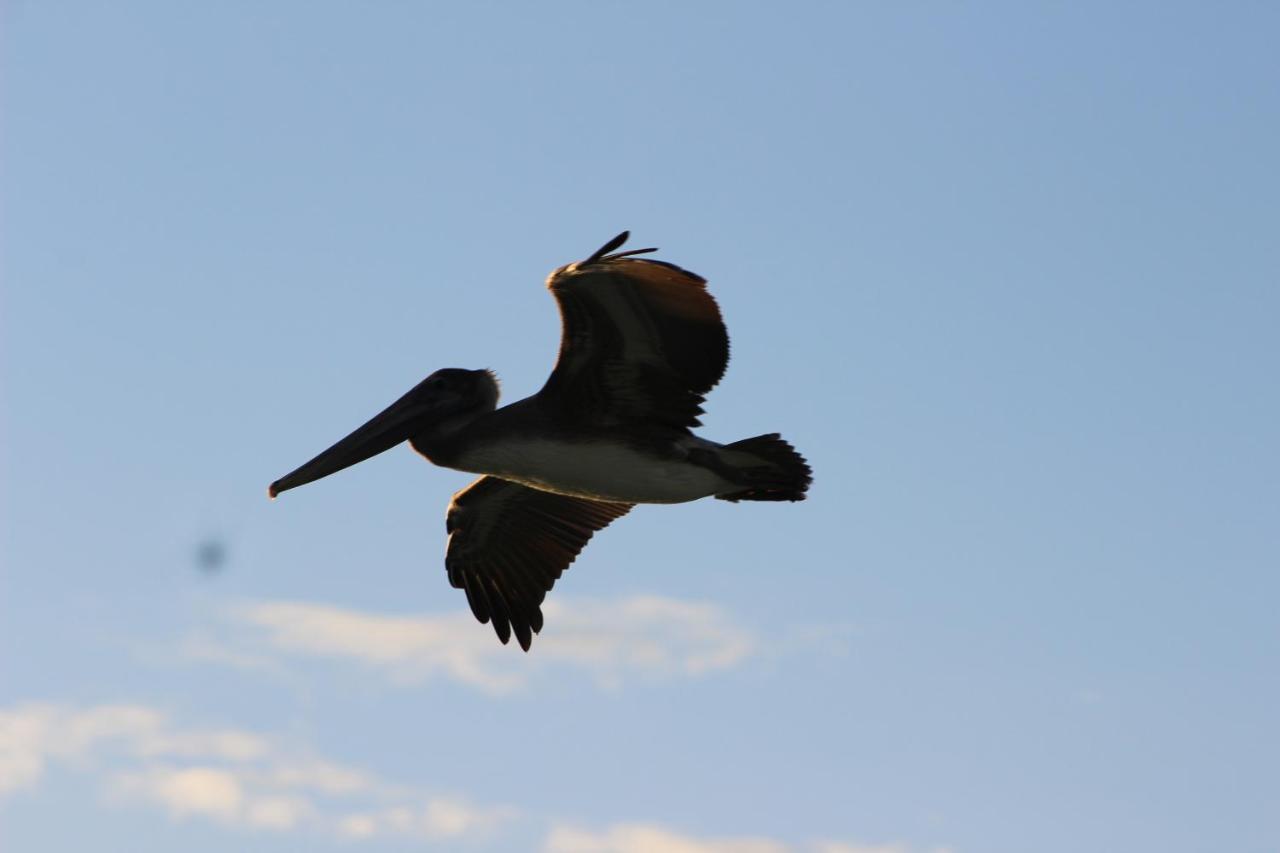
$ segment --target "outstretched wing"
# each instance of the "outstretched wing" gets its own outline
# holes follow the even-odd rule
[[[558,269],[546,282],[558,302],[562,320],[562,340],[556,367],[538,396],[573,420],[600,426],[644,422],[680,428],[697,426],[704,395],[719,381],[728,362],[728,336],[717,305],[701,277],[668,263],[632,257],[653,248],[608,254],[623,245],[629,232],[623,232],[586,260]]]
[[[540,606],[547,593],[595,532],[628,512],[633,504],[596,501],[542,491],[486,475],[453,496],[446,518],[448,537],[446,565],[451,586],[464,590],[473,613],[481,623],[491,622],[500,640],[506,645],[513,632],[522,648],[528,652],[534,633],[541,631],[543,620]]]

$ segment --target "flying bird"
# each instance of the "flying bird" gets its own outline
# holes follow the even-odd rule
[[[540,603],[594,534],[641,503],[680,503],[708,497],[731,501],[800,501],[812,481],[806,460],[775,432],[722,445],[694,434],[705,396],[721,379],[729,358],[728,336],[717,305],[701,277],[667,262],[637,257],[657,249],[619,251],[630,235],[624,231],[585,260],[558,268],[546,280],[562,315],[562,339],[555,368],[539,393],[498,409],[499,385],[491,370],[439,369],[354,432],[269,487],[270,498],[341,470],[405,442],[434,465],[484,475],[453,496],[446,515],[447,545],[445,562],[450,585],[464,590],[472,612],[481,623],[491,623],[504,645],[514,635],[525,652],[544,625]]]

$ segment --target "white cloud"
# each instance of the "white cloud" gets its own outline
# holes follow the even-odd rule
[[[311,790],[327,794],[346,794],[368,789],[376,783],[366,773],[314,758],[278,763],[271,769],[269,784],[282,788]]]
[[[952,848],[940,846],[926,848],[914,847],[902,842],[897,842],[882,844],[869,844],[835,841],[822,841],[814,844],[811,849],[813,853],[954,853]]]
[[[47,725],[46,714],[37,707],[26,713],[0,712],[0,796],[36,783],[43,774],[45,765],[45,752],[43,745],[46,740]]]
[[[123,750],[139,759],[156,756],[166,756],[241,761],[259,757],[266,749],[265,741],[255,735],[233,730],[199,730],[179,731],[169,727],[162,712],[144,706],[128,705],[103,705],[84,710],[74,710],[51,704],[29,704],[0,711],[0,794],[37,783],[50,760],[69,762],[84,761],[96,753],[113,750]]]
[[[153,805],[175,820],[203,819],[243,828],[277,831],[304,830],[343,837],[397,835],[432,840],[484,837],[517,815],[510,807],[475,807],[464,800],[381,780],[373,774],[284,747],[261,735],[241,730],[180,728],[158,709],[132,705],[108,705],[79,709],[47,704],[29,704],[0,710],[0,796],[38,785],[49,766],[60,765],[98,776],[112,802]]]
[[[262,734],[237,729],[180,727],[159,709],[138,705],[105,705],[79,709],[58,705],[33,703],[0,709],[0,798],[38,786],[51,767],[75,771],[98,778],[111,803],[157,807],[175,821],[211,821],[228,827],[268,832],[301,832],[353,840],[396,837],[448,846],[490,839],[522,815],[518,809],[505,806],[479,806],[459,797],[381,779],[374,774],[292,748]],[[874,844],[829,840],[798,844],[774,838],[743,836],[695,837],[652,823],[618,823],[598,830],[567,824],[551,824],[544,840],[544,853],[952,853],[944,848],[919,848],[900,843]],[[689,666],[687,658],[671,657],[665,665]]]
[[[926,853],[923,848],[914,848],[901,843],[871,844],[831,841],[819,841],[795,845],[778,840],[760,837],[709,838],[686,835],[658,825],[646,823],[618,823],[597,832],[570,825],[553,825],[544,843],[544,853]],[[946,848],[930,848],[927,853],[952,853]]]
[[[263,797],[251,802],[246,813],[247,820],[253,826],[277,830],[288,830],[315,818],[315,807],[306,799],[295,796],[279,796],[277,797]]]
[[[140,754],[191,757],[213,756],[232,761],[247,761],[264,755],[269,748],[266,742],[260,737],[239,731],[224,731],[186,732],[182,733],[168,732],[155,733],[140,739],[137,745]]]
[[[374,811],[347,814],[338,820],[337,827],[339,833],[350,838],[363,838],[387,834],[411,835],[438,841],[486,835],[495,827],[515,817],[516,811],[507,807],[478,808],[458,800],[436,799],[417,809],[400,806]]]
[[[589,673],[601,686],[613,688],[633,679],[650,680],[700,676],[739,665],[756,651],[755,639],[717,606],[649,596],[638,596],[615,601],[577,600],[548,602],[543,608],[548,626],[527,656],[512,647],[501,646],[488,628],[477,624],[468,613],[428,616],[387,615],[306,602],[259,602],[232,607],[217,639],[202,637],[192,658],[230,663],[245,659],[260,668],[267,654],[344,660],[377,670],[397,684],[414,684],[437,677],[449,678],[498,695],[524,687],[532,670],[548,667],[569,667]]]
[[[665,828],[648,824],[619,824],[600,832],[593,832],[574,827],[564,826],[554,827],[545,841],[544,853],[787,853],[788,848],[781,843],[763,838],[737,838],[699,839],[677,834]]]
[[[166,807],[172,816],[180,818],[196,815],[209,817],[231,822],[240,819],[243,815],[246,797],[237,775],[229,770],[210,767],[192,767],[184,769],[154,768],[144,773],[126,773],[115,776],[115,788],[118,793],[152,800]]]
[[[582,600],[550,603],[545,609],[548,622],[554,619],[563,624],[544,639],[547,655],[586,667],[609,682],[630,674],[695,676],[736,666],[754,652],[755,641],[746,631],[735,625],[720,606],[687,602],[652,596],[638,596],[613,602]]]
[[[503,818],[508,812],[502,809],[477,809],[463,802],[444,799],[434,799],[427,805],[423,818],[423,829],[429,836],[441,838],[454,838],[467,835]]]

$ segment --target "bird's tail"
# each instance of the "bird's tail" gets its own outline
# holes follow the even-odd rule
[[[758,501],[799,501],[805,499],[807,490],[812,481],[812,472],[805,459],[776,432],[742,440],[724,446],[720,453],[721,459],[735,468],[743,488],[714,496],[719,499],[735,502],[743,500]]]

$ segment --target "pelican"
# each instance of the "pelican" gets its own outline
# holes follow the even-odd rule
[[[630,236],[625,230],[585,260],[555,269],[545,282],[557,301],[562,321],[562,339],[555,368],[539,393],[498,409],[499,385],[491,370],[439,369],[354,432],[268,487],[270,498],[339,471],[405,442],[434,465],[483,475],[453,497],[446,514],[446,569],[451,586],[464,590],[472,612],[481,623],[491,623],[503,645],[514,635],[525,652],[544,625],[540,606],[549,590],[594,534],[642,503],[671,504],[711,497],[728,501],[801,501],[812,480],[806,460],[775,432],[722,445],[694,434],[704,397],[721,379],[729,359],[728,336],[717,305],[701,277],[670,263],[637,257],[657,249],[619,250]]]

